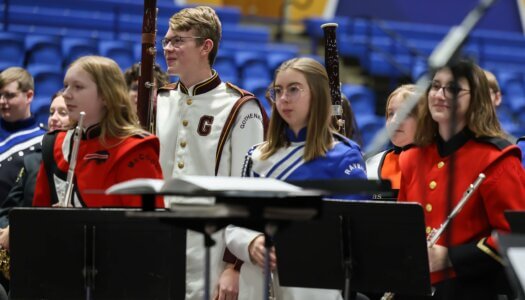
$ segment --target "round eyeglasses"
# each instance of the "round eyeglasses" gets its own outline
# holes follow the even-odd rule
[[[298,85],[291,85],[286,88],[278,87],[280,86],[273,87],[269,89],[269,97],[271,101],[276,102],[282,99],[283,99],[283,95],[288,101],[294,101],[300,98],[301,94],[301,93],[305,90]]]

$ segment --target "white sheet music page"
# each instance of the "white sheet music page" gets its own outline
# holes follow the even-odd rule
[[[512,247],[507,250],[507,254],[509,259],[516,274],[520,282],[521,286],[525,289],[525,248],[523,247]]]
[[[264,192],[268,191],[277,192],[297,192],[302,190],[301,188],[283,181],[271,178],[236,177],[226,177],[204,176],[181,176],[176,178],[193,184],[209,191],[237,191],[258,192],[256,191]]]

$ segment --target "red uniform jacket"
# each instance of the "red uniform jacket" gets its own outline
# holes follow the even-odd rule
[[[103,146],[99,139],[100,129],[96,125],[87,129],[80,142],[75,170],[73,206],[78,207],[141,207],[141,201],[140,196],[110,196],[103,194],[103,191],[114,184],[136,178],[162,178],[162,173],[158,158],[159,150],[159,142],[156,136],[133,136],[123,140],[107,139],[107,144],[112,146]],[[73,140],[68,137],[72,131],[68,132],[52,132],[47,135],[56,135],[53,151],[54,166],[47,172],[42,162],[37,178],[33,202],[33,206],[51,206],[63,193],[69,165],[69,154]],[[156,207],[164,207],[162,198],[158,197],[156,201]],[[54,178],[47,178],[52,173]],[[49,184],[48,179],[54,180]],[[44,138],[44,147],[47,139]]]
[[[481,171],[486,175],[486,179],[472,195],[467,203],[448,227],[437,243],[449,248],[449,254],[453,267],[449,274],[453,276],[471,276],[489,273],[495,268],[500,267],[501,259],[498,254],[491,234],[493,230],[509,232],[509,226],[504,216],[504,210],[525,210],[525,172],[520,162],[520,152],[518,148],[501,139],[493,138],[474,138],[470,131],[464,130],[446,143],[441,141],[426,147],[411,149],[401,154],[400,161],[402,175],[399,201],[417,202],[423,205],[428,233],[433,229],[439,228],[453,208],[459,201],[470,184],[474,182]],[[450,161],[452,152],[454,159],[453,191],[450,205],[447,204],[447,195]],[[446,272],[436,272],[431,274],[433,283],[443,280]]]

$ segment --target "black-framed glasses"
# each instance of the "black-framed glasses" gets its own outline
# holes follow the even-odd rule
[[[192,36],[173,36],[175,37],[167,38],[163,38],[161,41],[162,46],[163,48],[167,48],[170,43],[173,47],[177,47],[183,44],[185,39],[203,39],[206,37]]]
[[[8,101],[11,100],[19,95],[20,95],[21,92],[13,92],[15,93],[7,92],[3,92],[5,93],[0,93],[0,99],[3,98]]]
[[[460,92],[465,91],[471,91],[468,89],[462,88],[461,86],[452,84],[450,85],[443,86],[439,83],[435,81],[432,81],[430,87],[430,91],[431,91],[435,94],[439,92],[439,90],[443,89],[443,95],[447,98],[452,98],[458,95]]]

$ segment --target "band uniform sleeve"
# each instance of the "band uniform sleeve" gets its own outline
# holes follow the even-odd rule
[[[492,229],[505,232],[509,232],[510,228],[508,223],[505,218],[504,213],[505,210],[525,210],[525,201],[522,199],[525,194],[525,172],[516,156],[506,155],[489,167],[485,172],[486,178],[479,188],[482,195],[483,202],[488,220]],[[458,276],[474,276],[494,271],[497,267],[501,267],[502,259],[497,251],[497,247],[489,232],[488,235],[483,237],[479,240],[474,242],[449,249],[449,256],[454,267],[455,271]]]
[[[242,176],[242,173],[245,156],[249,149],[254,145],[263,141],[264,137],[264,132],[262,115],[260,109],[255,101],[249,101],[241,107],[233,128],[231,134],[231,176]]]
[[[37,176],[33,201],[33,206],[38,207],[47,207],[51,206],[51,198],[48,181],[47,175],[44,166],[43,162],[42,162]]]
[[[149,139],[142,142],[125,153],[119,163],[117,172],[118,176],[115,183],[121,182],[138,178],[148,178],[161,179],[163,178],[159,160],[159,156],[158,139]],[[135,207],[141,206],[141,200],[140,196],[122,196],[126,197],[123,201],[124,206]],[[164,202],[162,196],[157,196],[155,203],[156,207],[160,208],[164,208]]]
[[[252,230],[231,225],[226,227],[225,236],[226,246],[231,253],[237,258],[245,262],[251,262],[248,250],[250,243],[258,236],[262,234],[262,233]]]
[[[345,154],[342,158],[341,162],[338,169],[342,171],[340,174],[342,178],[353,179],[367,179],[366,170],[366,166],[361,153],[358,149],[350,148]]]

